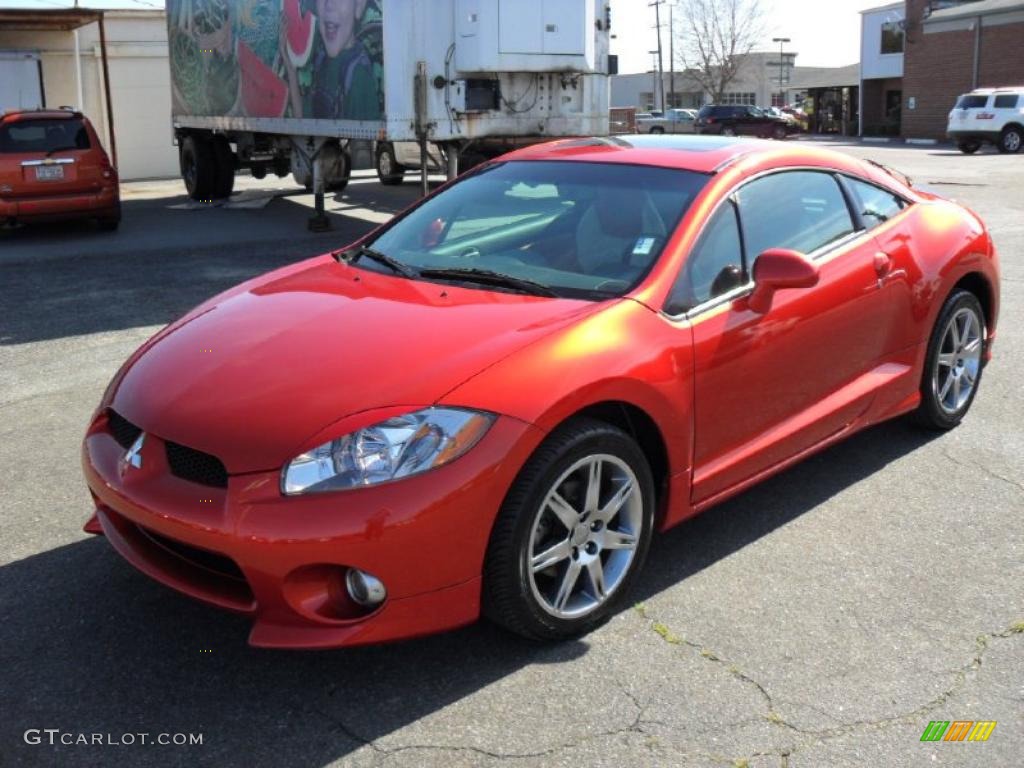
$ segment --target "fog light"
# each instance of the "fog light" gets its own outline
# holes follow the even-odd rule
[[[346,576],[346,585],[348,593],[354,602],[367,607],[374,607],[383,602],[386,596],[386,590],[382,582],[377,578],[358,569],[350,568]]]

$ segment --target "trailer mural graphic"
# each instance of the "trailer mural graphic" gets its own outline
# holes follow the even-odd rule
[[[173,107],[174,114],[202,117],[241,116],[365,120],[381,120],[384,114],[382,13],[380,0],[167,0]]]

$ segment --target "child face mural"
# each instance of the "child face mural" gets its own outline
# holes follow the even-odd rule
[[[317,0],[318,28],[328,56],[333,58],[337,56],[344,50],[352,46],[355,41],[356,24],[365,7],[365,0]]]

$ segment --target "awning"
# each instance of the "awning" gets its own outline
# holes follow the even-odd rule
[[[71,31],[94,22],[99,24],[101,56],[103,67],[103,85],[106,98],[106,107],[110,146],[110,155],[116,168],[117,156],[108,66],[107,51],[103,11],[98,9],[76,8],[0,8],[0,30],[9,31]]]

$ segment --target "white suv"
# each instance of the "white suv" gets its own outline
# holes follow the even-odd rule
[[[961,95],[949,115],[947,133],[957,143],[960,150],[968,155],[976,152],[984,142],[993,143],[1002,153],[1018,153],[1024,146],[1024,86],[1017,87],[977,89],[967,94]]]

